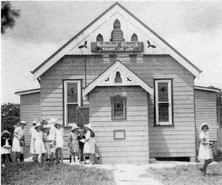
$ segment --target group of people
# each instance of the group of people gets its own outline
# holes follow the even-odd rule
[[[40,122],[33,120],[31,129],[29,130],[30,140],[30,152],[32,155],[32,160],[36,163],[40,161],[44,163],[45,162],[49,162],[54,163],[54,155],[56,160],[56,164],[63,163],[64,130],[62,122],[52,117],[48,122],[45,119]],[[78,164],[82,162],[86,164],[94,164],[94,160],[95,156],[99,158],[98,154],[95,155],[95,139],[94,141],[95,134],[92,129],[92,125],[90,124],[84,125],[84,128],[81,128],[74,124],[71,129],[68,138],[68,147],[70,155],[70,162]],[[5,160],[8,155],[10,163],[12,161],[10,153],[15,151],[15,162],[19,162],[24,160],[23,152],[25,144],[25,132],[24,128],[26,124],[26,121],[21,121],[16,127],[14,131],[13,138],[13,142],[11,139],[11,133],[5,129],[2,133],[1,151],[2,157],[2,166],[5,167]]]

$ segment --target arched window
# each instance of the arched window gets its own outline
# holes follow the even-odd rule
[[[116,72],[115,83],[122,83],[122,80],[121,75],[119,71]]]
[[[111,41],[124,41],[123,37],[123,33],[121,29],[121,25],[119,20],[117,19],[116,19],[113,24],[113,30],[111,34]]]
[[[113,28],[121,28],[121,25],[119,20],[117,19],[116,19],[113,25]]]
[[[131,41],[138,41],[138,38],[136,34],[134,33],[131,37]]]
[[[103,36],[100,34],[98,34],[96,38],[96,41],[101,42],[103,41]]]

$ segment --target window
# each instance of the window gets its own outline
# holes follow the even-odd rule
[[[64,111],[65,125],[73,124],[77,122],[77,107],[81,106],[81,82],[76,80],[66,80],[68,81],[64,81]]]
[[[112,113],[112,119],[115,120],[122,119],[126,119],[126,99],[128,98],[119,95],[109,98],[111,99]]]
[[[100,34],[98,34],[96,38],[96,41],[100,42],[98,41],[102,42],[103,40],[103,36]]]
[[[136,34],[134,33],[131,37],[131,41],[138,41],[138,38]]]
[[[155,111],[156,125],[173,125],[172,116],[172,80],[155,80]]]

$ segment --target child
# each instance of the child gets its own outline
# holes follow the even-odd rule
[[[35,156],[34,149],[33,144],[32,140],[33,142],[32,136],[33,138],[33,134],[36,130],[35,129],[36,123],[37,125],[37,120],[35,119],[32,123],[33,126],[30,128],[29,132],[30,138],[31,136],[30,150],[30,154],[32,154],[34,160]]]
[[[51,152],[50,144],[49,143],[53,140],[50,140],[48,136],[49,136],[49,132],[51,128],[50,126],[46,125],[43,127],[43,140],[46,152],[46,155],[44,160],[49,161],[51,160],[52,163],[53,159],[53,156]]]
[[[75,126],[74,124],[69,135],[69,138],[68,145],[70,149],[71,156],[73,156],[73,159],[77,165],[78,161],[79,147],[78,135],[78,131],[79,127],[75,124]]]
[[[85,129],[79,129],[78,139],[79,141],[79,160],[82,161],[86,161],[84,160],[83,151],[85,139],[85,134],[84,136]]]
[[[10,138],[11,134],[9,131],[5,130],[2,132],[1,139],[1,149],[2,163],[2,167],[5,167],[5,160],[7,155],[10,163],[12,162],[11,155],[11,144],[12,146],[11,136]]]
[[[49,143],[51,154],[51,162],[54,163],[54,159],[55,147],[55,137],[56,129],[54,123],[55,125],[55,122],[59,119],[54,118],[50,118],[49,122],[48,120],[48,125],[50,126],[50,130],[49,132],[48,139],[52,141],[50,142]]]
[[[214,144],[211,142],[209,142],[209,135],[208,131],[209,129],[209,125],[207,123],[203,123],[200,128],[201,129],[200,136],[199,134],[200,141],[199,154],[198,158],[204,160],[204,164],[202,169],[200,170],[202,171],[204,175],[206,175],[206,171],[207,167],[213,160],[212,153],[211,149],[210,144]]]
[[[23,148],[25,144],[24,140],[25,142],[24,136],[25,132],[24,128],[26,124],[26,122],[25,121],[21,121],[20,124],[20,126],[16,127],[14,131],[14,135],[12,147],[12,151],[15,152],[16,152],[15,158],[15,162],[22,161],[23,161],[24,157],[23,156]]]
[[[60,163],[59,162],[59,156],[60,154],[61,161],[61,165],[63,162],[63,153],[62,151],[64,142],[63,139],[63,132],[62,123],[60,122],[55,122],[55,129],[56,127],[55,135],[55,139],[56,155],[56,164]]]
[[[36,131],[36,132],[33,133],[33,141],[32,141],[33,143],[35,155],[36,156],[35,158],[35,162],[38,162],[38,158],[40,157],[40,161],[44,162],[43,158],[45,153],[46,153],[46,152],[43,141],[43,134],[41,130],[41,124],[39,123],[37,123],[35,127]]]
[[[83,150],[85,161],[86,164],[86,158],[89,158],[90,163],[89,163],[90,165],[94,164],[95,147],[95,145],[93,137],[94,137],[92,133],[95,133],[92,130],[92,125],[90,124],[86,124],[88,125],[85,125],[86,130],[85,139],[84,148]]]

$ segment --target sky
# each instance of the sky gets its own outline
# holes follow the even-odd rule
[[[26,90],[40,87],[38,82],[30,72],[50,56],[64,44],[115,2],[113,1],[12,1],[12,6],[16,9],[20,9],[20,17],[16,20],[16,24],[13,29],[6,30],[6,33],[1,35],[1,103],[20,103],[20,97],[14,94],[17,91]],[[181,2],[171,1],[119,1],[122,5],[160,36],[202,71],[199,78],[195,79],[195,85],[206,86],[213,86],[218,88],[222,88],[222,2],[218,1],[185,1]]]

